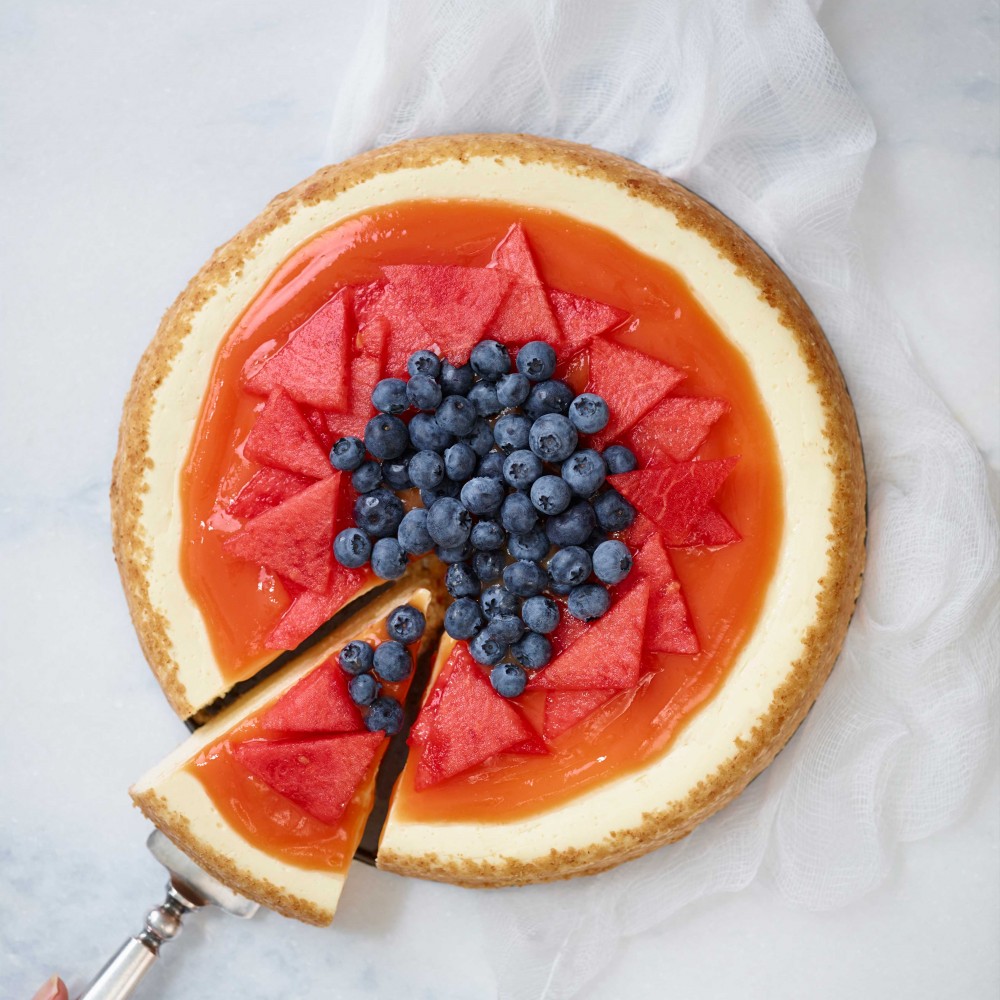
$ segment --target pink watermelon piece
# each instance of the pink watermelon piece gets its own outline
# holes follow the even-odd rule
[[[526,284],[541,286],[542,282],[523,225],[519,222],[511,226],[507,233],[494,249],[489,266],[502,269]]]
[[[348,693],[346,676],[332,658],[309,673],[281,696],[262,718],[262,724],[267,729],[281,732],[300,733],[354,732],[365,729],[360,712]]]
[[[701,649],[680,584],[668,556],[658,535],[652,535],[635,557],[633,576],[648,584],[650,592],[646,631],[646,646],[656,652],[687,654],[695,654]]]
[[[567,356],[577,352],[586,346],[595,338],[605,333],[624,322],[628,314],[621,309],[590,299],[567,292],[553,289],[548,291],[549,300],[562,333],[562,344]]]
[[[716,421],[730,410],[729,403],[725,399],[701,397],[668,397],[651,410],[631,432],[629,444],[642,465],[663,464],[663,460],[682,461],[692,458],[704,442]]]
[[[251,430],[244,447],[244,455],[267,466],[277,467],[315,479],[328,478],[332,473],[328,453],[321,447],[310,425],[297,405],[285,391],[279,388],[272,393]]]
[[[597,340],[590,345],[590,372],[587,390],[603,397],[609,405],[611,416],[608,426],[601,433],[591,436],[591,447],[602,448],[625,433],[666,396],[684,377],[684,373],[644,353],[613,342]]]
[[[374,317],[362,330],[362,350],[353,360],[351,370],[351,395],[350,412],[346,414],[326,414],[326,423],[334,442],[344,436],[363,437],[365,425],[375,412],[371,402],[371,395],[382,375],[389,334],[388,323],[380,317]]]
[[[335,440],[329,429],[326,416],[321,410],[311,409],[305,413],[306,420],[312,430],[321,449],[328,455],[331,447]]]
[[[370,322],[378,317],[379,304],[385,290],[385,283],[381,281],[377,281],[352,287],[352,301],[356,324],[359,330],[363,330]]]
[[[609,483],[654,523],[667,545],[685,545],[698,518],[702,516],[737,462],[739,457],[733,456],[725,459],[681,462],[672,466],[629,472],[608,477]]]
[[[228,513],[242,520],[248,520],[273,507],[277,506],[312,484],[314,480],[280,469],[264,467],[257,471],[247,482],[228,506]]]
[[[687,547],[704,546],[716,548],[742,541],[742,536],[722,513],[715,504],[711,502],[694,521],[687,536],[681,544],[676,544],[671,547]]]
[[[562,341],[560,330],[552,313],[545,291],[542,287],[515,281],[490,322],[486,331],[488,336],[510,346],[519,346],[532,341],[541,340],[560,348]]]
[[[232,750],[236,760],[255,777],[300,807],[306,813],[323,823],[334,824],[338,822],[369,772],[384,737],[381,732],[371,733],[364,732],[320,738],[287,740],[251,740],[236,745]]]
[[[606,690],[547,691],[545,703],[544,737],[547,741],[551,741],[589,716],[614,696],[615,692]]]
[[[348,376],[352,333],[349,314],[350,291],[344,288],[292,333],[285,344],[274,354],[251,371],[244,374],[244,386],[249,392],[259,395],[270,395],[276,388],[282,388],[298,402],[324,410],[344,410],[348,401]]]
[[[528,746],[545,753],[544,745],[515,704],[495,693],[481,667],[473,660],[464,642],[458,642],[449,658],[447,676],[440,695],[422,729],[418,720],[418,737],[423,739],[415,785],[417,789],[425,788],[467,771],[504,752],[524,752]]]
[[[633,589],[617,598],[603,617],[586,625],[584,633],[545,668],[534,675],[527,690],[621,690],[633,687],[638,682],[641,668],[643,642],[650,594],[649,584],[641,580]]]
[[[264,646],[268,649],[287,650],[295,649],[320,627],[328,621],[350,600],[371,576],[369,569],[348,569],[333,560],[330,578],[326,587],[321,591],[304,590],[294,595],[292,603],[266,638]],[[283,581],[288,585],[291,581]]]
[[[338,473],[316,483],[277,506],[254,517],[226,539],[222,547],[232,556],[260,565],[313,591],[323,591],[329,585],[334,563],[332,547],[341,479]]]

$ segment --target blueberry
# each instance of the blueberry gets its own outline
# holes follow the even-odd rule
[[[449,594],[454,598],[466,597],[471,598],[479,598],[481,587],[480,581],[468,563],[460,562],[449,566],[446,576],[445,584]]]
[[[407,397],[407,383],[397,378],[386,378],[377,383],[370,398],[375,408],[385,414],[398,414],[403,412],[409,407],[409,401]]]
[[[499,414],[504,407],[499,401],[496,387],[486,382],[477,382],[470,391],[467,397],[474,405],[478,414],[482,417],[490,417]]]
[[[470,362],[474,372],[488,382],[496,382],[500,376],[510,371],[511,363],[509,354],[505,346],[493,340],[482,340],[471,351]]]
[[[338,533],[334,541],[333,548],[335,558],[343,566],[347,568],[357,568],[367,563],[371,555],[371,542],[368,536],[363,531],[356,527],[349,527]]]
[[[592,571],[592,561],[590,555],[581,547],[575,545],[563,548],[556,552],[550,560],[548,566],[548,573],[553,583],[570,588],[577,586],[586,582]]]
[[[548,574],[538,563],[527,560],[518,560],[505,567],[503,574],[504,585],[512,593],[521,597],[530,597],[541,593],[546,587],[548,583]]]
[[[497,480],[484,477],[476,477],[463,484],[460,495],[462,502],[468,510],[477,515],[491,515],[497,512],[504,500],[505,490],[503,484]]]
[[[559,414],[550,413],[540,416],[532,425],[529,434],[529,446],[532,452],[545,462],[561,462],[570,457],[577,447],[578,437],[576,430],[567,418]]]
[[[496,392],[499,405],[505,408],[519,407],[526,401],[531,389],[531,383],[525,375],[518,373],[503,375],[497,383]]]
[[[442,370],[442,362],[434,353],[428,350],[418,350],[411,355],[407,362],[407,370],[411,378],[426,376],[436,379]]]
[[[427,510],[422,508],[415,508],[405,513],[397,531],[397,539],[404,552],[417,556],[425,554],[433,548],[434,543],[427,529]]]
[[[552,655],[552,648],[550,640],[545,636],[533,631],[529,631],[518,641],[512,645],[511,652],[515,658],[523,667],[534,670],[541,669],[550,662]]]
[[[382,579],[390,580],[397,579],[402,576],[406,569],[407,563],[407,556],[400,546],[396,538],[380,538],[372,546],[371,567],[374,574]]]
[[[432,489],[438,486],[445,477],[446,470],[444,460],[438,452],[430,450],[421,450],[414,453],[410,459],[408,469],[409,477],[413,484],[419,488]]]
[[[415,449],[442,452],[454,442],[454,436],[443,428],[437,423],[435,415],[421,412],[414,415],[407,426],[411,443]]]
[[[355,524],[372,537],[382,539],[396,534],[404,513],[403,503],[390,491],[378,489],[357,498],[353,508]]]
[[[533,387],[529,396],[523,407],[525,413],[533,420],[545,414],[566,414],[574,396],[572,388],[563,381],[554,379],[545,382],[541,382]]]
[[[445,547],[453,547],[463,545],[470,537],[472,525],[472,518],[469,512],[458,500],[446,497],[438,500],[429,508],[427,522],[427,529],[436,544]]]
[[[554,373],[556,366],[556,354],[554,350],[548,343],[541,341],[533,341],[524,345],[517,353],[516,362],[518,371],[534,382],[539,382],[550,379]]]
[[[595,550],[592,558],[594,574],[604,583],[613,585],[619,583],[627,577],[632,567],[633,562],[632,557],[626,545],[619,540],[609,540],[601,543]]]
[[[439,427],[455,437],[471,434],[476,424],[477,414],[475,406],[467,397],[455,395],[445,398],[435,413],[434,418]]]
[[[351,481],[353,488],[359,493],[368,493],[378,488],[382,482],[382,469],[379,462],[371,460],[366,460],[352,474]]]
[[[518,696],[524,691],[527,681],[527,676],[521,666],[504,662],[493,667],[490,673],[490,682],[497,694],[505,698],[514,698]]]
[[[558,604],[549,597],[540,595],[527,598],[522,604],[521,611],[521,616],[526,628],[535,633],[548,634],[555,630],[560,620],[560,612]]]
[[[589,497],[602,486],[605,480],[606,468],[604,460],[598,452],[592,449],[582,449],[577,451],[564,461],[561,468],[562,477],[577,496]]]
[[[636,513],[634,507],[613,489],[608,489],[593,500],[593,507],[597,522],[605,531],[612,532],[623,530],[631,525],[635,519]]]
[[[366,423],[364,438],[367,449],[375,458],[380,460],[397,458],[405,452],[409,441],[406,425],[398,417],[388,414],[378,414]]]
[[[476,553],[473,559],[473,568],[480,580],[486,582],[498,579],[502,573],[505,563],[504,553],[497,551],[483,551]]]
[[[338,658],[341,668],[350,675],[358,675],[366,673],[372,669],[374,657],[374,651],[371,645],[362,641],[356,640],[348,643],[341,649]]]
[[[446,360],[442,364],[439,380],[444,396],[455,395],[465,396],[471,389],[474,383],[474,375],[471,365],[467,364],[456,367]]]
[[[530,491],[530,499],[535,508],[542,513],[550,516],[562,513],[569,506],[572,496],[572,492],[565,480],[558,476],[552,475],[543,475],[532,484]]]
[[[399,606],[392,611],[388,617],[386,627],[389,638],[408,645],[419,640],[423,636],[426,626],[426,619],[423,613],[411,605],[407,604]]]
[[[637,466],[637,461],[635,456],[629,448],[619,444],[612,444],[603,451],[603,456],[609,474],[619,474],[635,470]]]
[[[605,400],[597,394],[584,392],[574,398],[569,407],[568,417],[580,433],[594,434],[604,429],[608,424],[610,417],[608,406]]]
[[[480,605],[487,618],[491,620],[499,614],[516,615],[518,611],[518,599],[505,586],[495,585],[484,590],[480,599]]]
[[[425,508],[429,509],[438,499],[445,498],[450,498],[454,499],[458,497],[460,490],[460,484],[454,482],[446,478],[436,487],[432,489],[424,488],[420,489],[420,498]]]
[[[392,489],[398,491],[404,490],[413,486],[408,470],[409,456],[405,455],[398,458],[382,461],[382,477],[385,483]]]
[[[607,590],[600,584],[586,583],[574,588],[570,593],[568,599],[568,611],[575,617],[584,622],[588,622],[598,619],[607,611],[610,604],[610,596]]]
[[[367,706],[371,704],[380,692],[381,686],[369,672],[353,677],[348,683],[348,692],[353,702],[359,706]]]
[[[404,715],[402,705],[394,698],[383,696],[375,699],[370,707],[365,720],[366,728],[370,731],[384,731],[389,737],[398,733],[402,727]]]
[[[406,645],[394,638],[379,644],[374,653],[373,667],[376,675],[384,681],[392,683],[404,680],[409,674],[412,668],[412,657]]]
[[[504,462],[503,471],[504,480],[512,487],[518,490],[527,490],[542,475],[543,469],[542,462],[533,452],[526,449],[520,449],[511,453]]]
[[[457,598],[447,609],[444,618],[444,627],[449,636],[455,639],[470,639],[479,633],[485,625],[485,619],[482,611],[477,601],[467,597]]]
[[[536,527],[528,532],[510,535],[508,539],[507,550],[510,556],[518,560],[540,561],[548,554],[550,547],[549,539],[542,528]]]
[[[477,418],[476,422],[471,433],[463,436],[461,440],[470,446],[478,457],[486,456],[493,449],[495,441],[492,427],[484,418]]]
[[[549,518],[546,524],[546,533],[554,546],[578,546],[584,543],[596,525],[595,511],[587,501],[578,501],[561,514]]]
[[[503,467],[505,459],[504,454],[498,451],[491,451],[480,459],[476,472],[477,476],[492,478],[499,480],[503,479]]]
[[[451,479],[455,481],[463,482],[472,476],[478,462],[478,456],[471,446],[463,442],[458,442],[447,449],[444,453],[444,467],[446,475]]]
[[[436,546],[435,553],[438,559],[445,564],[450,565],[467,561],[472,557],[473,553],[471,542],[467,542],[454,546]]]
[[[524,633],[525,627],[523,622],[517,614],[501,614],[493,617],[490,621],[487,630],[491,636],[507,646],[517,641]]]
[[[330,460],[333,467],[341,471],[356,471],[364,461],[365,449],[363,442],[355,436],[341,438],[336,442],[330,452]]]
[[[498,522],[490,520],[482,520],[474,525],[470,537],[474,548],[480,551],[495,551],[503,548],[507,538],[506,533],[503,528]]]
[[[585,549],[593,560],[593,555],[599,545],[608,540],[608,535],[604,530],[599,527],[594,529],[585,541],[581,545]]]
[[[496,422],[493,428],[493,435],[496,445],[506,453],[527,447],[532,423],[531,419],[519,413],[512,413],[501,416]]]
[[[508,647],[493,636],[489,635],[487,631],[483,630],[469,642],[469,651],[473,658],[481,664],[489,666],[495,665],[506,655]]]
[[[406,393],[409,404],[416,409],[424,411],[434,411],[442,401],[442,393],[440,385],[429,375],[416,375],[409,380],[406,387]]]
[[[538,515],[527,494],[518,492],[508,495],[501,506],[500,517],[501,523],[505,530],[513,534],[522,534],[531,530],[537,522]]]

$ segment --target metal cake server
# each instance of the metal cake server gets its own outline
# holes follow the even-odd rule
[[[78,1000],[123,1000],[131,995],[145,974],[156,960],[161,946],[176,937],[182,929],[182,919],[188,913],[209,905],[215,906],[232,915],[245,919],[253,917],[260,905],[237,894],[199,868],[195,863],[158,830],[154,830],[146,841],[148,849],[170,874],[165,901],[147,914],[143,931],[127,940],[80,996]]]

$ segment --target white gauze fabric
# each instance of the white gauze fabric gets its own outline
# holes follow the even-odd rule
[[[484,919],[500,924],[505,956],[518,955],[515,968],[496,960],[503,997],[570,998],[606,964],[622,937],[649,930],[708,893],[737,891],[762,874],[793,904],[819,909],[846,905],[884,879],[897,842],[924,837],[954,820],[991,761],[996,733],[998,529],[980,454],[917,372],[898,323],[870,288],[851,230],[851,215],[876,133],[804,0],[731,0],[660,3],[516,0],[485,2],[383,0],[374,4],[334,111],[329,151],[331,161],[407,137],[466,131],[529,132],[572,139],[629,156],[686,184],[743,226],[790,276],[816,313],[840,359],[857,408],[869,475],[869,561],[863,592],[842,655],[813,711],[779,759],[737,800],[684,841],[598,877],[482,895]]]

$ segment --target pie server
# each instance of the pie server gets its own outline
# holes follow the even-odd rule
[[[146,915],[144,929],[124,943],[80,996],[78,1000],[122,1000],[131,996],[143,977],[158,957],[161,946],[176,937],[182,929],[182,919],[188,913],[209,905],[215,906],[232,915],[246,919],[257,913],[259,905],[237,894],[203,871],[159,830],[154,830],[147,840],[147,847],[153,855],[169,872],[165,901]]]

